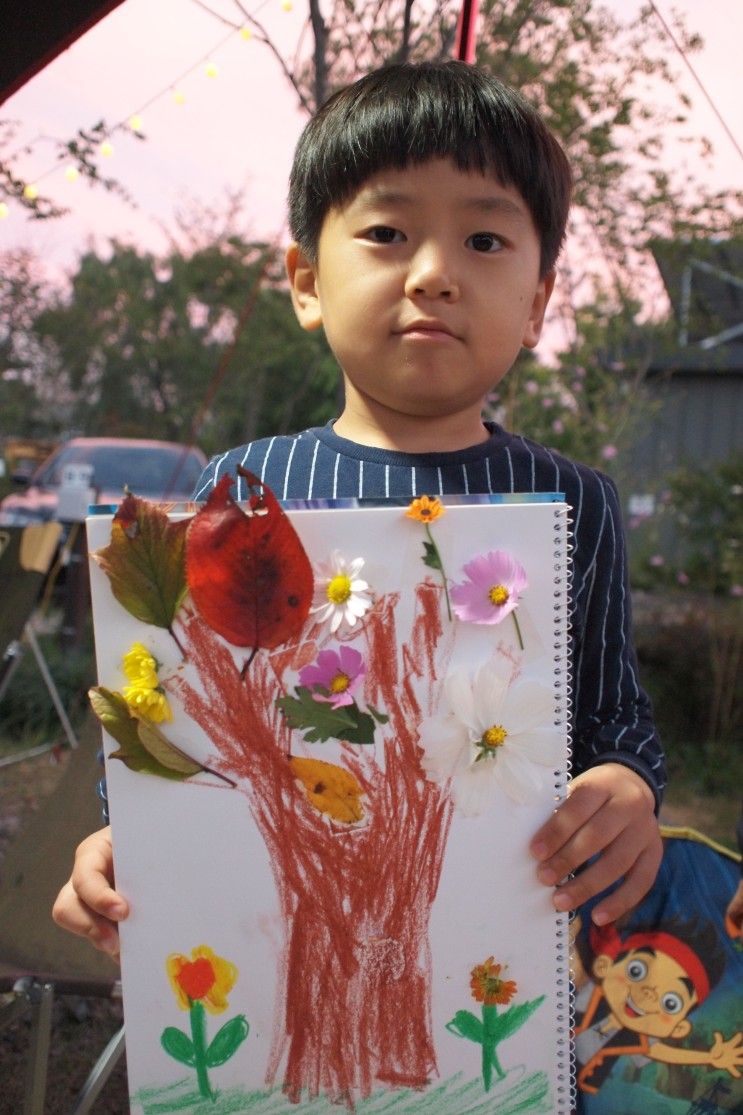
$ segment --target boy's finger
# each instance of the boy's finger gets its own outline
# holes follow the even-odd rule
[[[662,859],[662,844],[659,839],[657,846],[654,844],[644,849],[620,886],[610,896],[598,903],[592,912],[592,919],[596,925],[603,925],[614,921],[637,906],[653,885]]]
[[[645,847],[645,842],[623,832],[617,839],[606,847],[598,858],[573,878],[556,889],[553,901],[556,908],[562,910],[575,908],[601,892],[617,880],[628,876],[635,867]],[[544,881],[540,871],[540,879]]]
[[[114,958],[118,958],[120,947],[117,927],[108,920],[90,911],[79,902],[71,882],[68,882],[59,893],[52,910],[52,917],[56,924],[69,932],[87,939],[93,946]]]
[[[530,842],[530,851],[535,858],[544,862],[565,846],[575,833],[581,829],[606,803],[609,796],[602,788],[588,784],[581,785],[576,779],[575,787],[567,798],[545,824],[539,829]]]

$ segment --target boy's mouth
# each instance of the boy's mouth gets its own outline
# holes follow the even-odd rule
[[[629,1017],[634,1018],[642,1017],[646,1012],[642,1010],[634,1004],[632,999],[629,994],[625,1002],[625,1012]]]
[[[402,335],[427,337],[433,339],[440,337],[456,338],[456,336],[450,328],[445,324],[435,319],[418,319],[405,325],[399,331]]]

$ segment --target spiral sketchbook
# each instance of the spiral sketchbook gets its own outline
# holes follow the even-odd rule
[[[128,496],[118,510],[100,509],[87,521],[99,681],[90,698],[103,727],[117,887],[130,901],[131,914],[121,928],[123,988],[131,1107],[134,1112],[334,1111],[435,1113],[571,1112],[572,1101],[568,919],[552,909],[550,890],[539,883],[527,843],[567,792],[570,708],[568,507],[556,496],[426,498],[379,506],[355,502],[282,505],[253,477],[250,502],[236,505],[224,481],[205,504],[165,509]]]

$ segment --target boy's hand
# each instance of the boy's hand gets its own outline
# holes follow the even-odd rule
[[[95,947],[116,959],[119,954],[119,938],[117,924],[129,914],[128,904],[113,888],[113,858],[110,831],[108,827],[91,834],[77,847],[72,875],[60,892],[54,904],[52,915],[55,922],[61,927],[73,933],[87,938]]]
[[[613,921],[636,905],[652,886],[662,859],[662,843],[655,814],[653,793],[643,779],[631,769],[615,763],[605,763],[585,772],[570,783],[567,798],[551,818],[535,835],[530,846],[531,853],[539,861],[538,878],[547,885],[554,886],[598,853],[599,858],[574,878],[556,887],[553,902],[558,911],[577,907],[624,876],[622,884],[594,908],[591,919],[599,926]]]

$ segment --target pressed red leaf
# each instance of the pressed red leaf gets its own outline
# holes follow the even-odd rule
[[[207,624],[230,643],[238,646],[273,649],[299,635],[309,612],[313,595],[312,567],[296,532],[270,489],[252,473],[239,469],[250,485],[249,514],[242,511],[229,494],[233,479],[226,475],[216,485],[204,506],[190,522],[186,539],[186,571],[188,587],[195,606]]]
[[[169,630],[186,592],[185,565],[185,534],[188,520],[170,521],[166,513],[156,505],[128,493],[114,516],[109,545],[91,555],[108,576],[113,594],[127,611],[142,622]]]

